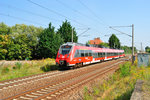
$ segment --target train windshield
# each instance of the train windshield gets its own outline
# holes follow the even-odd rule
[[[68,54],[69,54],[70,50],[71,50],[72,46],[66,45],[62,45],[64,46],[61,46],[59,53],[63,55]]]

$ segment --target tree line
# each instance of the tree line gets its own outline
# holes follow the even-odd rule
[[[149,53],[150,53],[150,47],[148,46],[146,46],[145,49],[146,52]]]
[[[74,27],[71,26],[70,22],[66,21],[62,22],[62,24],[57,30],[50,22],[48,28],[36,27],[32,25],[18,24],[17,24],[13,26],[9,26],[2,22],[0,24],[0,60],[23,60],[48,58],[48,57],[53,58],[55,58],[59,48],[62,44],[70,41],[71,43],[72,33],[72,29],[73,31],[73,36],[74,42],[77,42],[78,40],[77,33]],[[122,46],[120,45],[120,41],[116,36],[115,34],[112,34],[112,36],[110,36],[108,43],[104,43],[100,44],[102,46],[116,49],[124,49],[126,53],[131,53],[132,49],[131,47],[126,46]]]
[[[50,22],[48,28],[43,29],[42,27],[36,27],[32,25],[18,24],[15,25],[10,27],[11,26],[7,26],[4,22],[0,23],[0,60],[18,60],[39,59],[51,57],[49,58],[55,58],[59,48],[61,44],[71,41],[71,37],[72,31],[73,29],[73,34],[74,42],[77,42],[78,39],[77,34],[74,27],[71,26],[70,22],[66,21],[64,21],[60,27],[55,32],[55,28]]]

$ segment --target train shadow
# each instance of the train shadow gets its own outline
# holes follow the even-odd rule
[[[60,66],[55,65],[51,65],[47,64],[47,65],[40,67],[41,70],[45,72],[53,71],[57,70],[62,71],[70,70],[72,68],[68,68],[64,66],[58,67]]]
[[[58,70],[58,67],[55,65],[51,65],[47,64],[47,65],[40,67],[41,70],[45,72],[53,71]]]
[[[100,63],[98,64],[105,62],[111,61],[114,60],[118,60],[116,59],[110,59],[112,60],[102,61],[93,63],[85,65],[84,65],[81,67],[74,68],[72,67],[63,66],[51,65],[47,64],[47,65],[41,67],[40,69],[45,72],[53,71],[57,70],[62,71],[72,70],[79,69],[84,67],[88,67],[88,66],[97,64]]]

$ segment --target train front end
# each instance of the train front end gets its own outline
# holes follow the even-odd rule
[[[56,61],[56,65],[64,67],[63,66],[65,67],[66,66],[71,66],[70,62],[71,58],[72,48],[73,50],[73,45],[69,44],[63,44],[62,47],[61,45],[57,54]]]

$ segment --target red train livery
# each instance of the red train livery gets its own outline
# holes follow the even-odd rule
[[[107,60],[114,59],[118,58],[123,57],[125,56],[124,51],[124,50],[113,49],[105,48],[92,47],[77,43],[74,43],[68,42],[60,46],[59,50],[57,54],[56,60],[56,64],[60,66],[68,66],[68,67],[70,66],[79,67],[83,65],[93,63]]]

